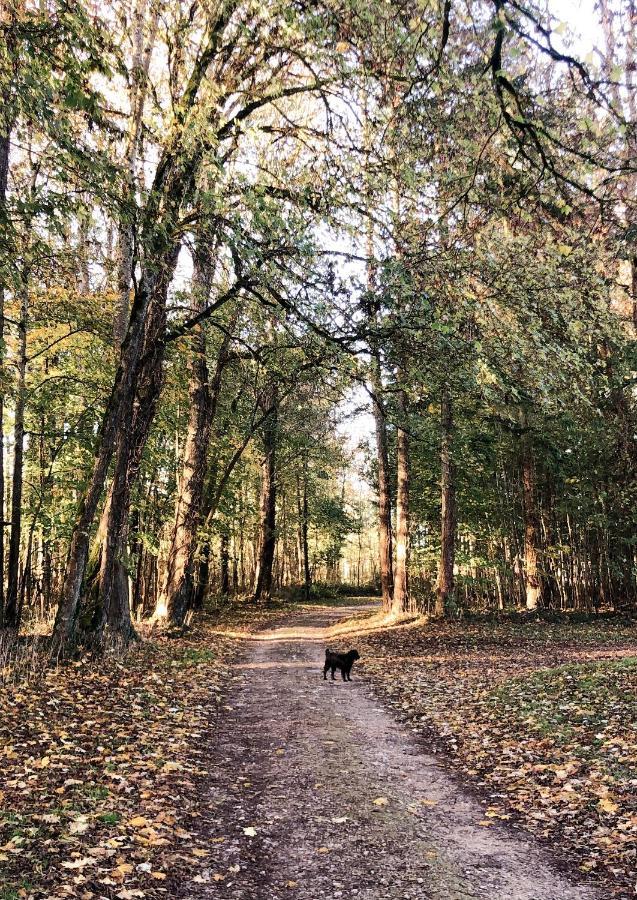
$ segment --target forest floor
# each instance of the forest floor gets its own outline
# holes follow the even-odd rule
[[[0,689],[0,900],[19,898],[207,898],[407,900],[559,900],[634,896],[635,822],[635,693],[637,670],[628,658],[637,652],[633,627],[620,625],[403,624],[389,629],[370,608],[313,607],[263,613],[256,631],[248,613],[216,623],[209,620],[188,639],[155,638],[144,642],[122,659],[35,672],[27,683],[9,680]],[[321,667],[326,643],[361,650],[351,683],[323,681]]]
[[[502,822],[529,832],[559,855],[560,860],[590,874],[604,898],[633,898],[637,892],[637,631],[636,623],[613,618],[579,620],[567,616],[550,620],[481,620],[454,622],[412,621],[390,629],[371,630],[357,640],[370,690],[411,733],[449,768],[486,806],[481,826],[489,829]]]

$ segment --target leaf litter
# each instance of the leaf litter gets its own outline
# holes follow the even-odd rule
[[[161,635],[142,642],[123,657],[96,661],[86,659],[59,669],[46,669],[30,682],[9,681],[0,688],[0,764],[3,774],[0,792],[0,896],[22,898],[157,898],[171,896],[170,884],[185,873],[192,878],[206,862],[207,849],[195,846],[196,834],[188,824],[197,816],[198,786],[207,775],[205,745],[213,709],[218,711],[222,701],[223,677],[229,658],[237,653],[236,641],[198,624],[197,634],[176,640]]]
[[[636,890],[637,834],[637,636],[632,623],[602,619],[598,622],[531,621],[422,622],[371,633],[355,640],[363,659],[363,670],[376,695],[397,715],[477,787],[489,803],[480,825],[487,828],[500,820],[510,821],[549,842],[559,855],[573,860],[581,870],[599,878],[611,897],[633,897]]]

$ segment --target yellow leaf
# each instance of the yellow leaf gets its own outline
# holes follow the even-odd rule
[[[142,816],[137,816],[128,821],[128,825],[134,828],[140,828],[144,827],[148,825],[148,819]]]
[[[379,806],[384,806],[388,804],[388,799],[385,797],[378,797],[372,801],[374,805]]]
[[[214,873],[212,877],[214,881],[219,882],[223,881],[225,880],[225,876],[223,874],[219,873]]]
[[[248,826],[250,827],[245,827],[244,826],[243,831],[246,836],[256,836],[256,829],[252,826]]]
[[[112,872],[113,875],[122,877],[128,874],[132,873],[134,868],[132,864],[126,863],[122,863],[117,866]]]
[[[497,818],[503,820],[508,820],[512,817],[508,814],[505,814],[500,812],[496,809],[490,806],[485,813],[486,818],[492,819]]]
[[[156,880],[165,880],[166,878],[166,874],[160,871],[153,871],[150,873],[152,878]]]
[[[323,854],[329,853],[330,851],[328,847],[322,846],[317,849],[317,852]]]
[[[193,855],[199,857],[205,857],[209,855],[209,851],[208,851],[204,849],[197,848],[192,851]]]
[[[599,801],[597,805],[604,812],[609,813],[613,813],[617,812],[618,808],[618,804],[606,797],[604,797]]]

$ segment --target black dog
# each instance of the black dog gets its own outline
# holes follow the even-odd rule
[[[324,679],[327,680],[327,671],[331,668],[331,676],[334,681],[335,677],[335,672],[338,667],[341,671],[343,681],[351,681],[350,673],[354,662],[361,658],[356,648],[346,653],[338,653],[328,649],[326,651],[324,669]]]

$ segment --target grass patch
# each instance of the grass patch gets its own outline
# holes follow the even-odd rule
[[[522,678],[513,679],[495,689],[491,695],[503,708],[503,715],[510,719],[512,715],[518,720],[518,728],[524,723],[556,744],[566,743],[574,756],[584,760],[594,760],[598,769],[612,781],[620,783],[637,777],[637,753],[632,759],[616,758],[627,743],[634,743],[637,736],[637,657],[628,657],[618,660],[607,660],[591,663],[569,664],[541,671]]]
[[[99,815],[99,820],[106,825],[117,825],[121,821],[121,817],[119,813],[113,812],[106,812]]]
[[[215,660],[216,654],[211,648],[189,647],[175,660],[177,664],[188,666],[197,666],[210,663]]]

